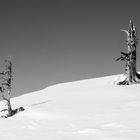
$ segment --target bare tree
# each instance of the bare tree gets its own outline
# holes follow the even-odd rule
[[[8,113],[6,117],[12,116],[12,109],[10,99],[11,92],[12,86],[13,75],[12,74],[12,63],[11,58],[10,56],[8,60],[5,60],[5,70],[1,73],[0,74],[2,77],[0,77],[2,80],[0,90],[1,91],[3,100],[5,100],[7,103],[7,109]]]
[[[140,82],[140,76],[137,72],[136,63],[136,48],[138,43],[137,32],[136,28],[131,20],[130,19],[129,25],[129,29],[127,30],[120,30],[123,31],[127,34],[127,51],[126,53],[122,52],[121,53],[121,57],[117,59],[116,60],[116,61],[121,60],[121,61],[125,61],[126,65],[125,66],[125,74],[124,72],[125,77],[126,77],[124,81],[120,81],[116,84],[121,85],[128,85],[138,83]]]
[[[2,94],[3,101],[4,100],[6,101],[7,109],[4,109],[0,112],[5,111],[7,111],[7,114],[0,117],[8,118],[6,117],[10,117],[21,111],[22,111],[26,110],[22,107],[14,109],[12,109],[11,104],[11,100],[10,102],[11,97],[9,96],[11,96],[12,86],[13,74],[12,67],[13,65],[11,59],[11,55],[8,60],[5,60],[5,69],[4,71],[0,73],[1,77],[0,76],[1,81],[2,79],[0,87],[0,91]]]

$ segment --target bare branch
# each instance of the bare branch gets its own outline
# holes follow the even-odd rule
[[[129,36],[129,32],[127,30],[121,29],[121,31],[125,32],[127,35],[128,36]]]

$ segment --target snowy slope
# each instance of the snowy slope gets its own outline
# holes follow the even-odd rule
[[[13,108],[21,106],[25,107],[26,110],[10,118],[6,119],[0,119],[0,139],[9,140],[62,140],[140,140],[140,84],[128,86],[118,86],[112,83],[121,76],[115,75],[116,76],[111,76],[99,78],[66,83],[55,85],[42,90],[17,97],[12,99],[12,104]],[[0,107],[3,108],[3,103],[0,101]]]

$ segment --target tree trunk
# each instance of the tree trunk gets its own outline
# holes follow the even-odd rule
[[[11,106],[10,97],[10,91],[9,89],[7,97],[4,96],[4,94],[2,94],[3,101],[4,99],[7,103],[7,109],[3,109],[6,110],[7,110],[7,114],[4,116],[2,116],[6,118],[12,116],[13,115],[13,111]]]
[[[12,110],[10,98],[10,91],[8,91],[8,104],[7,102],[8,110],[8,116],[12,116]]]
[[[133,83],[137,83],[136,70],[136,47],[132,46],[134,49],[135,50],[131,50],[129,51],[128,49],[128,53],[130,53],[130,60],[127,61],[126,64],[127,62],[126,67],[126,72],[125,70],[126,76],[126,81],[127,83],[125,84],[129,84],[128,85]]]
[[[122,81],[118,82],[118,85],[128,85],[138,83],[140,82],[139,77],[140,77],[138,73],[137,74],[136,61],[136,46],[138,42],[136,30],[136,28],[130,20],[129,29],[128,31],[124,30],[121,31],[125,31],[127,34],[127,45],[128,47],[126,55],[127,53],[127,57],[125,56],[126,57],[121,57],[121,60],[125,60],[126,62],[125,75],[126,77],[124,81]]]

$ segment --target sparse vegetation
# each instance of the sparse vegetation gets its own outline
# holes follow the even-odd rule
[[[21,111],[25,110],[23,109],[25,108],[21,107],[18,109],[13,110],[11,104],[10,98],[12,89],[12,82],[13,78],[12,67],[12,63],[11,58],[10,56],[8,60],[5,60],[5,67],[4,71],[0,73],[1,77],[0,78],[1,79],[0,92],[2,93],[2,97],[4,101],[5,100],[7,104],[7,109],[3,109],[2,111],[6,112],[7,110],[7,114],[3,116],[0,116],[6,118],[12,116],[18,112]]]
[[[121,85],[126,85],[135,84],[140,82],[140,76],[137,72],[136,63],[136,48],[138,43],[137,32],[136,28],[131,20],[130,19],[129,28],[128,30],[121,30],[124,31],[127,35],[127,53],[121,52],[121,56],[117,59],[115,60],[117,61],[122,60],[120,61],[125,61],[126,65],[125,63],[125,71],[124,76],[126,77],[125,80],[121,81],[120,81],[116,84]]]

